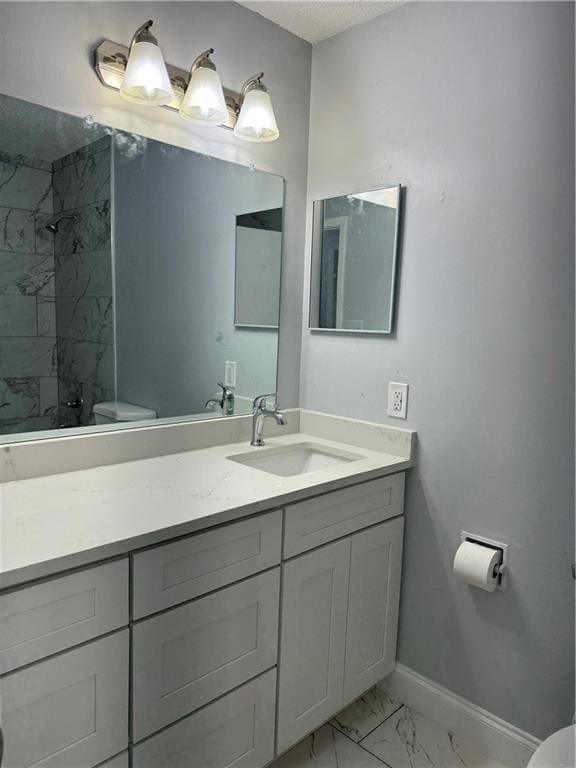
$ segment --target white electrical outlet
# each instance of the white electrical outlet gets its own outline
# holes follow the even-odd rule
[[[396,418],[406,419],[407,415],[408,384],[393,382],[389,382],[388,391],[388,404],[387,415]]]
[[[236,388],[236,372],[237,366],[236,362],[232,361],[225,361],[224,383],[227,387]]]

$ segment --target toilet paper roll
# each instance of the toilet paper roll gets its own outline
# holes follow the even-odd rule
[[[498,567],[502,560],[502,551],[468,541],[464,541],[457,550],[454,560],[453,569],[457,577],[471,585],[490,592],[494,591],[498,583]]]

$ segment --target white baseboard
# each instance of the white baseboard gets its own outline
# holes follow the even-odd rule
[[[382,687],[401,702],[406,703],[434,722],[451,732],[475,744],[482,753],[510,768],[525,768],[533,752],[540,743],[538,739],[421,675],[398,663],[395,671],[382,683]]]

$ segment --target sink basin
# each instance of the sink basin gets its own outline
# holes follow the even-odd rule
[[[256,449],[248,453],[229,456],[227,458],[232,461],[250,466],[256,469],[280,476],[291,476],[303,474],[325,468],[344,464],[365,458],[361,455],[309,442],[277,447]]]

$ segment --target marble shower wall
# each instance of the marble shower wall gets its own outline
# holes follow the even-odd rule
[[[111,223],[110,216],[111,194],[111,153],[109,137],[105,137],[53,163],[53,196],[54,214],[70,214],[77,217],[75,221],[63,221],[54,239],[57,334],[58,388],[61,423],[72,426],[89,424],[92,420],[92,407],[95,402],[114,399],[113,317],[111,255]],[[78,398],[84,400],[81,412],[65,404]]]
[[[0,434],[47,429],[57,426],[58,418],[54,259],[52,236],[45,229],[45,225],[51,216],[53,203],[51,164],[42,160],[0,151]]]

